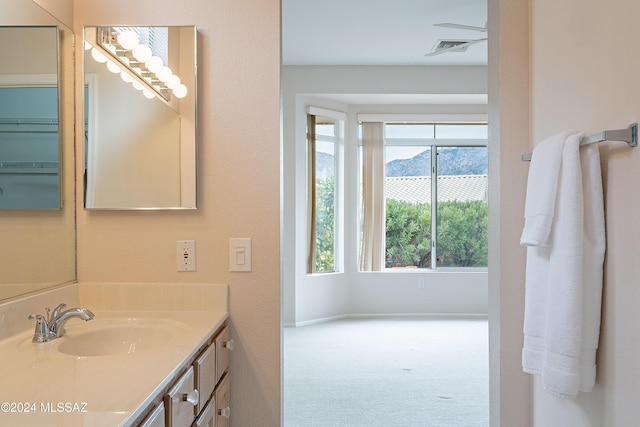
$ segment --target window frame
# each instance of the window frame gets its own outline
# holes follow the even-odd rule
[[[431,200],[430,204],[431,212],[431,256],[430,267],[415,269],[387,268],[385,263],[381,272],[394,272],[416,271],[422,273],[430,271],[446,271],[457,272],[486,271],[488,267],[449,267],[437,265],[437,249],[438,209],[437,202],[438,198],[437,181],[438,176],[437,155],[437,149],[442,148],[469,147],[484,147],[488,150],[488,138],[437,138],[437,126],[452,125],[479,125],[488,126],[488,121],[484,120],[454,121],[449,120],[441,121],[426,120],[408,121],[395,121],[383,120],[385,147],[394,146],[412,146],[429,148],[431,152],[430,160],[431,192]],[[408,138],[404,137],[387,137],[387,125],[404,125],[402,124],[434,125],[433,137]],[[360,124],[364,121],[362,117],[358,117]],[[387,199],[385,190],[384,201]],[[359,144],[363,144],[360,139]]]
[[[341,272],[343,263],[342,258],[342,244],[343,234],[342,230],[343,218],[343,185],[342,181],[343,171],[343,157],[346,122],[346,113],[309,106],[307,110],[307,127],[309,123],[309,116],[329,118],[335,121],[334,127],[335,133],[331,136],[313,133],[315,137],[314,148],[317,141],[334,143],[334,197],[333,201],[334,213],[333,230],[334,234],[333,249],[333,270],[317,271],[317,259],[312,262],[310,258],[316,256],[316,231],[314,225],[313,230],[314,237],[311,239],[311,233],[307,234],[307,260],[306,274],[311,275],[323,275]],[[308,227],[310,221],[316,221],[316,217],[311,218],[311,204],[316,202],[309,199],[315,196],[315,191],[311,191],[310,187],[316,184],[310,182],[316,175],[311,173],[309,160],[307,161],[306,170],[307,200],[307,215]],[[310,149],[310,132],[307,128],[305,141],[307,153]]]

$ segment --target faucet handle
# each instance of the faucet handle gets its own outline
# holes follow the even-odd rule
[[[61,303],[54,309],[49,318],[48,321],[50,323],[59,315],[60,311],[66,307],[67,306],[65,303]]]
[[[44,316],[37,314],[32,314],[28,316],[29,321],[35,319],[36,323],[33,337],[32,342],[37,343],[41,343],[50,341],[50,331],[48,323]]]

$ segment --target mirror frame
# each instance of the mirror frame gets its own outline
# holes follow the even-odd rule
[[[126,155],[119,160],[115,157],[117,164],[125,165],[117,171],[106,162],[101,162],[105,157],[101,154],[96,155],[97,151],[108,149],[112,156],[117,149],[104,141],[114,139],[105,136],[104,132],[99,132],[97,146],[91,135],[91,128],[113,129],[126,128],[123,121],[131,118],[105,107],[107,101],[89,101],[83,93],[84,163],[84,190],[83,205],[85,210],[197,210],[198,155],[197,96],[197,27],[193,25],[154,26],[150,25],[124,26],[113,25],[107,26],[85,25],[83,29],[83,88],[88,91],[92,100],[100,99],[92,88],[103,87],[109,81],[123,83],[115,90],[131,92],[130,103],[158,102],[154,99],[143,99],[140,92],[131,89],[116,76],[122,73],[128,74],[138,80],[142,79],[139,74],[123,71],[128,66],[117,63],[121,70],[115,73],[103,72],[107,68],[98,63],[101,81],[96,84],[94,78],[87,70],[94,66],[87,41],[91,40],[91,46],[100,43],[117,28],[162,28],[188,30],[189,34],[180,36],[181,43],[186,44],[187,53],[180,52],[179,62],[181,71],[177,73],[188,87],[187,97],[181,99],[174,97],[169,102],[159,96],[161,102],[152,106],[163,114],[175,114],[175,117],[155,122],[159,125],[148,128],[163,135],[154,140],[150,137],[136,140],[137,149],[120,137],[116,139],[121,150],[128,150]],[[129,153],[138,150],[144,152],[144,144],[155,147],[158,141],[166,141],[175,156],[166,155],[161,164],[168,165],[175,179],[168,182],[168,175],[159,169],[143,171],[138,182],[147,182],[138,189],[138,197],[127,191],[132,188],[130,183],[135,181],[138,173],[132,165],[144,164],[145,156],[133,161]],[[90,200],[101,192],[100,188],[108,188],[110,184],[115,188],[107,196],[106,202],[91,204]],[[129,127],[125,135],[131,133],[144,134],[143,129]],[[111,63],[121,60],[110,52],[105,52]],[[159,130],[175,120],[178,124],[168,131]],[[167,194],[172,194],[172,202],[158,202]],[[163,137],[171,132],[177,137],[172,142]],[[117,179],[109,178],[109,169],[113,169]],[[120,122],[105,122],[104,117],[114,121],[119,114]],[[105,39],[116,45],[115,35]],[[160,196],[155,202],[150,201],[153,193]],[[102,113],[105,109],[113,111],[109,116]],[[108,89],[102,91],[108,94],[115,91]],[[95,171],[98,166],[102,172],[98,175]],[[132,200],[135,196],[143,203]],[[137,111],[147,111],[140,107]],[[161,187],[152,184],[159,183]]]

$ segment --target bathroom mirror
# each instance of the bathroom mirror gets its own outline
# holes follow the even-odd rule
[[[4,124],[6,134],[19,136],[19,141],[4,142],[4,151],[14,154],[24,149],[23,144],[32,147],[30,157],[10,161],[53,162],[42,166],[52,166],[58,175],[53,180],[59,188],[55,190],[54,203],[45,209],[31,209],[26,207],[39,205],[41,196],[32,190],[25,192],[24,208],[0,209],[0,233],[2,240],[0,247],[0,301],[75,280],[75,206],[74,115],[73,32],[31,0],[0,0],[0,26],[3,32],[0,38],[0,80],[27,83],[31,86],[49,88],[50,93],[42,96],[50,99],[43,101],[39,91],[18,95],[16,102],[29,105],[21,108],[21,115],[27,116],[24,124]],[[41,102],[56,103],[58,113],[45,116],[41,115]],[[14,128],[25,126],[38,133],[33,144]],[[23,187],[48,187],[48,184],[38,184],[22,176]],[[43,177],[37,168],[19,171],[26,175],[37,172],[36,176]],[[56,126],[58,135],[53,143],[49,134]],[[10,52],[19,52],[18,59],[8,60]],[[48,62],[47,69],[42,68],[44,62]],[[9,195],[5,186],[3,196]],[[35,117],[40,123],[31,122]],[[24,166],[14,163],[12,167]],[[46,38],[40,39],[40,32]]]
[[[191,26],[145,27],[119,26],[101,27],[84,27],[84,120],[85,168],[83,177],[85,184],[84,205],[86,209],[196,209],[196,28]]]
[[[58,120],[58,31],[56,26],[35,26],[25,27],[5,26],[0,28],[0,109],[0,209],[56,209],[60,208],[59,143]]]

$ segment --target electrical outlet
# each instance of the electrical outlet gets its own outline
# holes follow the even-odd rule
[[[196,261],[195,240],[178,240],[177,243],[176,262],[177,260],[177,271],[196,271]]]
[[[418,288],[425,288],[425,279],[423,278],[419,278],[418,281]]]

